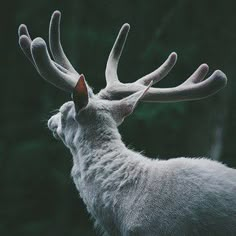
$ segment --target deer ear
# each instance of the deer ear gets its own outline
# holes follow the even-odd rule
[[[87,105],[89,101],[87,85],[86,86],[85,78],[83,74],[81,74],[75,87],[72,95],[75,106],[76,113],[84,109]]]
[[[123,119],[132,113],[140,100],[142,99],[150,87],[152,86],[153,82],[151,81],[149,85],[143,90],[137,92],[119,101],[115,101],[115,102],[112,107],[113,115],[114,119],[116,120],[118,124],[122,123]]]

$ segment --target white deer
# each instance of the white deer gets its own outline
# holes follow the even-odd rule
[[[219,235],[236,236],[236,171],[218,162],[202,158],[187,158],[181,157],[168,160],[153,160],[127,148],[122,141],[117,127],[122,123],[125,117],[131,114],[139,101],[166,102],[200,99],[213,94],[226,85],[227,79],[223,72],[217,70],[208,78],[204,79],[208,71],[208,66],[204,63],[181,85],[171,88],[154,88],[150,86],[165,77],[175,64],[178,55],[172,53],[164,63],[156,70],[132,83],[122,83],[118,80],[117,69],[119,60],[129,29],[128,23],[123,25],[116,40],[109,56],[106,68],[106,88],[95,94],[88,85],[83,75],[76,72],[65,55],[60,42],[60,11],[55,11],[52,16],[49,29],[49,45],[54,61],[50,58],[46,44],[42,38],[36,38],[32,41],[25,25],[19,27],[19,42],[23,51],[33,64],[38,72],[43,78],[59,88],[72,93],[73,100],[62,105],[58,113],[50,118],[47,125],[56,138],[60,139],[70,150],[73,156],[72,178],[81,196],[94,220],[104,231],[104,235],[142,236],[193,235]]]

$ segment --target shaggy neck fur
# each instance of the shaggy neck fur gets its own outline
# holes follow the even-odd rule
[[[145,158],[138,153],[136,153],[126,148],[122,141],[119,133],[117,127],[108,124],[100,126],[94,126],[92,125],[88,128],[80,130],[75,140],[75,144],[71,151],[73,155],[74,163],[72,174],[74,181],[89,211],[93,217],[100,220],[100,225],[118,225],[119,222],[115,222],[119,213],[119,202],[125,199],[121,199],[121,195],[123,191],[134,189],[142,181],[139,176],[145,176],[145,165],[141,164],[141,160]],[[111,216],[104,218],[104,214]],[[151,161],[147,159],[149,163]]]

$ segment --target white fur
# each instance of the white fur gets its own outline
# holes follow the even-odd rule
[[[85,109],[76,115],[73,102],[67,102],[60,108],[60,112],[52,117],[48,122],[49,129],[53,132],[55,137],[61,139],[70,150],[73,156],[72,176],[78,190],[90,213],[97,223],[104,231],[106,235],[114,236],[118,235],[127,236],[133,235],[138,236],[152,236],[179,235],[183,236],[202,235],[218,235],[231,236],[236,235],[236,170],[214,161],[205,159],[179,158],[167,160],[152,160],[138,153],[128,149],[123,143],[117,127],[123,121],[122,113],[118,108],[114,112],[113,101],[103,100],[93,96]]]

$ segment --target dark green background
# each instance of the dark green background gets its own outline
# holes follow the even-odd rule
[[[52,12],[57,9],[62,10],[62,39],[65,51],[78,72],[84,73],[90,85],[97,91],[105,86],[104,72],[107,57],[121,25],[126,22],[131,24],[131,32],[120,63],[119,76],[123,82],[133,81],[158,67],[173,50],[179,54],[179,62],[167,78],[159,83],[160,87],[174,86],[182,82],[202,63],[209,63],[211,73],[216,69],[221,69],[227,74],[229,81],[227,87],[216,95],[200,101],[165,104],[141,104],[120,128],[125,143],[138,151],[145,150],[145,154],[151,157],[167,158],[179,156],[190,156],[218,158],[229,166],[236,167],[236,150],[235,146],[236,118],[235,104],[236,100],[236,59],[236,4],[234,0],[217,1],[213,0],[190,1],[186,0],[141,0],[131,1],[123,0],[117,1],[73,0],[63,1],[49,0],[34,1],[14,1],[2,2],[0,50],[1,54],[1,69],[0,162],[0,235],[5,236],[62,236],[95,235],[91,221],[70,177],[72,159],[68,150],[52,137],[46,126],[47,120],[57,108],[70,98],[69,94],[65,94],[43,81],[18,47],[17,29],[20,23],[26,23],[32,36],[41,36],[47,40],[49,20]]]

